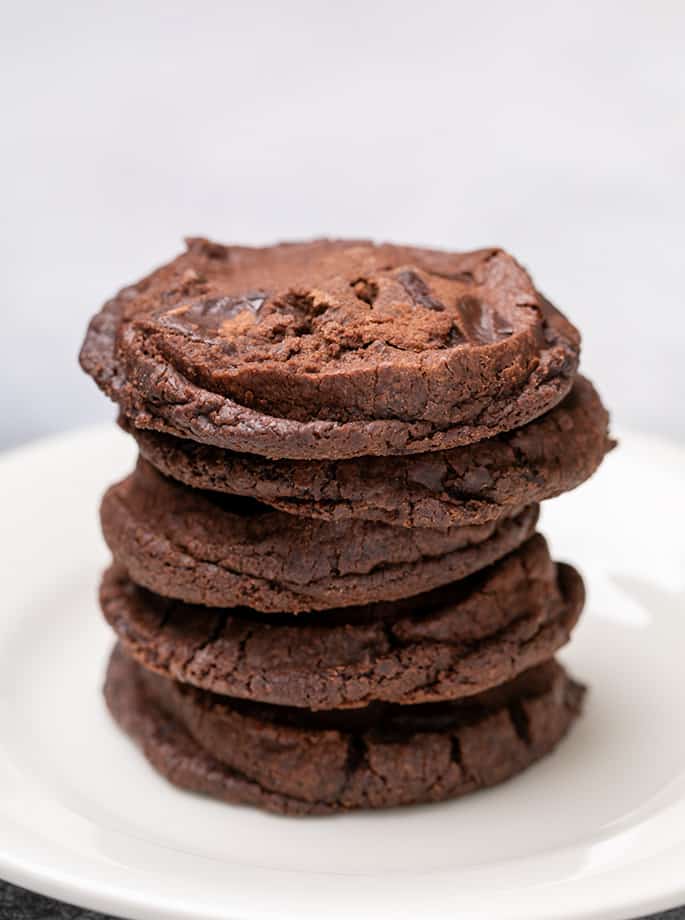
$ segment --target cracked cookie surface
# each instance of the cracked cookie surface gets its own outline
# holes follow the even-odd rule
[[[570,388],[578,364],[580,340],[577,330],[535,289],[529,275],[502,249],[455,253],[360,241],[317,241],[251,249],[191,239],[187,252],[108,302],[92,321],[81,352],[81,365],[116,402],[132,424],[232,450],[276,458],[334,458],[423,452],[474,442],[527,423],[559,402]]]
[[[117,563],[125,568],[134,582],[159,594],[206,606],[247,606],[258,611],[290,613],[363,604],[408,597],[469,575],[511,551],[534,533],[539,507],[532,505],[513,516],[483,524],[439,530],[401,528],[359,520],[331,522],[291,516],[249,499],[192,489],[162,476],[148,463],[140,458],[134,474],[107,490],[101,506],[102,531]]]
[[[246,609],[210,609],[163,598],[134,585],[122,569],[111,568],[104,576],[100,596],[103,613],[128,655],[155,673],[217,693],[274,704],[321,709],[363,706],[377,700],[406,704],[468,697],[512,678],[522,671],[549,659],[568,639],[585,601],[582,581],[573,568],[552,562],[544,538],[538,534],[500,561],[466,579],[407,600],[305,615],[294,619],[258,614]]]
[[[575,488],[593,474],[613,444],[608,433],[609,417],[590,381],[578,376],[572,390],[557,407],[523,427],[484,441],[445,451],[398,457],[364,457],[335,461],[271,460],[252,454],[241,454],[148,430],[137,429],[122,418],[122,425],[136,440],[143,456],[163,473],[196,488],[250,496],[288,513],[331,520],[356,518],[403,526],[442,529],[457,525],[483,523]]]
[[[360,710],[316,712],[257,704],[207,693],[149,673],[116,648],[110,661],[105,686],[105,699],[117,723],[135,740],[150,763],[175,785],[229,802],[249,804],[284,814],[326,814],[357,808],[378,808],[446,800],[505,781],[551,751],[565,734],[580,710],[584,690],[553,660],[521,674],[514,681],[464,701],[405,707],[379,704]]]

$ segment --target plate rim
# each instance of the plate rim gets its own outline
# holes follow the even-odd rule
[[[91,881],[82,873],[94,859],[79,857],[78,868],[66,871],[63,865],[50,865],[43,859],[16,856],[11,850],[11,836],[0,830],[0,875],[9,882],[80,907],[135,918],[165,917],[169,920],[190,920],[204,915],[191,912],[182,905],[169,905],[163,898],[155,900],[148,891],[137,897],[132,895],[127,887],[118,887],[113,882]],[[670,889],[658,892],[646,891],[641,895],[624,886],[610,905],[605,902],[598,906],[569,913],[566,905],[563,917],[581,920],[617,920],[685,905],[685,869],[680,879],[674,881]],[[84,426],[64,432],[53,433],[39,439],[4,450],[0,455],[0,472],[6,472],[16,465],[21,466],[27,459],[34,463],[47,462],[55,450],[76,447],[79,443],[106,436],[116,428],[112,422]],[[619,435],[622,440],[651,448],[656,453],[685,460],[685,445],[676,440],[649,433],[623,429]],[[245,920],[258,916],[259,912],[244,913],[226,903],[222,917],[234,920]],[[493,909],[488,914],[493,919],[508,916]],[[682,840],[677,842],[677,849],[685,852],[685,828]],[[269,869],[273,876],[289,870]],[[330,873],[312,873],[325,877]],[[205,857],[188,854],[193,859]],[[532,919],[542,915],[530,913]]]

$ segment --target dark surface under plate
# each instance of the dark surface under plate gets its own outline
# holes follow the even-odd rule
[[[109,915],[103,915],[43,897],[0,880],[0,920],[115,920]],[[650,915],[649,920],[685,920],[685,906],[668,912]]]

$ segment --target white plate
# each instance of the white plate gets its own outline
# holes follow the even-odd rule
[[[105,485],[129,469],[135,452],[126,438],[111,427],[64,436],[6,455],[0,462],[3,615],[0,619],[0,877],[79,904],[134,918],[360,918],[471,918],[538,920],[630,917],[685,902],[685,661],[685,552],[680,530],[685,512],[685,450],[651,439],[628,435],[591,483],[545,507],[543,524],[557,556],[577,562],[588,578],[589,608],[564,659],[591,688],[586,714],[556,753],[506,785],[450,804],[332,818],[283,819],[181,793],[157,776],[106,715],[99,689],[111,639],[95,605],[96,584],[107,555],[98,531],[96,504]]]

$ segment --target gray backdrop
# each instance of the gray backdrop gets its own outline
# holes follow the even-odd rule
[[[681,57],[685,32],[685,4],[674,0],[566,4],[535,2],[369,2],[178,2],[174,0],[49,3],[4,4],[0,53],[10,78],[0,81],[2,209],[0,232],[2,333],[0,447],[52,431],[113,417],[113,409],[76,367],[76,354],[87,319],[111,292],[175,254],[183,234],[210,234],[224,241],[260,242],[319,234],[360,235],[460,248],[500,243],[530,266],[539,285],[577,321],[585,335],[584,361],[620,422],[685,438],[684,383],[685,323],[681,275],[685,200],[685,72]]]

